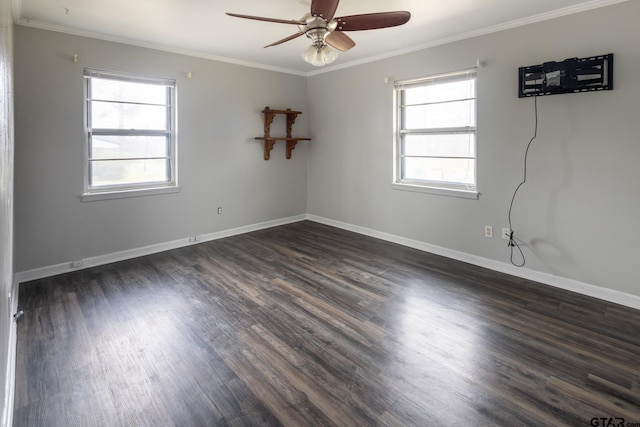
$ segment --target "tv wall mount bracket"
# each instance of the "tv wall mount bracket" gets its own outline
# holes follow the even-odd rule
[[[594,91],[613,90],[613,53],[604,55],[581,58],[569,58],[559,62],[552,61],[537,65],[519,67],[519,98],[537,96]]]

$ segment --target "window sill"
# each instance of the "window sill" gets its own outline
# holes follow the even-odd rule
[[[432,187],[420,185],[401,183],[392,183],[391,185],[392,189],[405,191],[425,193],[437,195],[470,199],[478,200],[480,194],[476,191],[447,188],[437,187]]]
[[[138,189],[98,192],[91,192],[85,193],[80,196],[82,202],[117,199],[134,197],[138,197],[172,193],[176,193],[180,191],[180,187],[176,186],[169,187],[162,187]]]

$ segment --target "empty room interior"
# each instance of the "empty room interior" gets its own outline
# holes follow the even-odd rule
[[[640,0],[564,0],[539,2],[398,0],[156,1],[0,0],[2,39],[0,43],[0,296],[0,377],[4,426],[495,426],[640,426],[640,283],[637,273],[640,207],[639,197]]]

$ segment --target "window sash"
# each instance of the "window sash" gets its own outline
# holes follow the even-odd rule
[[[476,124],[477,105],[476,92],[476,69],[466,70],[422,78],[395,82],[394,87],[396,94],[396,116],[395,183],[456,190],[477,191]],[[407,153],[407,139],[416,136],[426,136],[426,142],[431,136],[436,142],[438,136],[460,135],[469,137],[467,153],[457,154],[450,152],[446,154],[429,153],[425,154]],[[452,126],[424,126],[428,120],[426,106],[434,111],[439,107],[467,101],[473,103],[469,106],[468,117],[462,117],[457,120],[451,120]],[[474,92],[465,94],[457,93],[450,97],[427,92],[418,95],[429,99],[407,101],[407,90],[430,86],[435,87],[439,85],[469,81]],[[412,107],[423,107],[425,117],[410,121],[414,127],[407,127],[407,109]],[[443,137],[442,142],[436,143],[437,152],[447,152],[447,138]],[[415,172],[421,164],[424,169],[420,172]],[[408,169],[410,164],[414,170]],[[450,119],[446,117],[445,122]]]
[[[85,69],[84,73],[85,81],[85,194],[105,192],[130,191],[130,190],[177,186],[176,171],[176,158],[175,109],[175,80],[154,77],[134,76],[113,72]],[[164,109],[163,126],[153,126],[149,129],[141,122],[135,123],[139,128],[131,128],[125,119],[118,119],[117,111],[115,117],[119,123],[109,127],[94,127],[93,108],[96,102],[109,103],[127,108],[142,106],[160,107]],[[114,99],[104,99],[92,96],[92,81],[93,77],[121,82],[141,83],[165,87],[164,102],[141,102],[126,100],[119,100],[114,94]],[[96,156],[95,144],[99,137],[107,137],[102,141],[110,139],[120,150],[114,149],[110,153]],[[96,170],[108,163],[113,164],[111,172],[117,174],[118,169],[122,169],[121,176],[109,180],[95,174]],[[138,153],[134,154],[126,153],[128,144],[130,150],[142,149],[153,154]],[[150,151],[147,146],[150,142],[143,137],[155,139]],[[136,139],[147,145],[143,146],[135,146]],[[125,144],[128,137],[133,138]]]

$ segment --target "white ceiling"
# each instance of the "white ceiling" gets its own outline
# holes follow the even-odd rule
[[[329,66],[319,69],[304,62],[299,55],[310,44],[304,36],[281,45],[264,49],[266,45],[297,32],[297,27],[293,25],[246,20],[227,16],[224,12],[228,12],[284,19],[300,19],[309,9],[308,0],[18,0],[13,0],[16,24],[87,36],[232,62],[249,63],[256,66],[304,75],[348,66],[469,37],[621,2],[626,0],[354,0],[341,0],[336,16],[396,10],[409,10],[413,18],[406,24],[399,27],[348,33],[357,44],[352,50],[341,54],[337,61]]]

